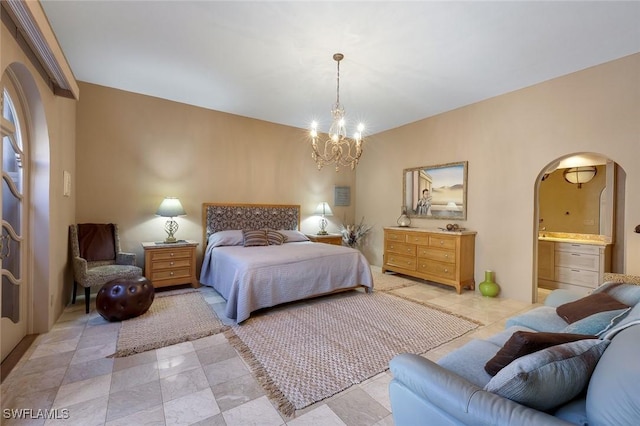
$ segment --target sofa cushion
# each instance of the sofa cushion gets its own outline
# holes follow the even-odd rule
[[[520,315],[510,317],[506,322],[506,327],[517,326],[522,326],[536,331],[555,332],[561,332],[568,324],[556,314],[556,307],[542,306],[541,307],[535,308]],[[583,334],[592,334],[590,333],[580,333]]]
[[[624,309],[621,309],[596,313],[573,323],[569,325],[562,330],[563,333],[568,333],[587,334],[599,336],[601,335],[614,326],[628,313],[631,308]]]
[[[618,321],[602,335],[599,337],[607,340],[611,340],[616,334],[625,329],[631,326],[635,325],[640,324],[640,304],[636,304],[620,321]]]
[[[470,382],[479,387],[483,387],[491,380],[491,376],[487,374],[483,367],[487,360],[494,356],[501,347],[486,340],[474,339],[464,345],[456,350],[451,352],[440,359],[437,364],[458,375]]]
[[[595,289],[591,294],[602,293],[600,292],[606,293],[623,303],[629,306],[634,306],[640,302],[640,285],[625,283],[610,282],[602,285]]]
[[[596,339],[589,339],[576,341],[550,347],[519,358],[505,367],[492,378],[483,389],[532,408],[540,410],[548,410],[568,402],[582,392],[589,381],[592,372],[609,342],[604,340]]]
[[[90,262],[95,261],[111,261],[116,258],[115,237],[115,228],[114,224],[102,224],[86,223],[77,225],[80,257]]]
[[[493,377],[503,368],[516,359],[534,352],[553,346],[574,341],[588,339],[595,339],[597,336],[578,334],[558,333],[538,332],[516,331],[506,342],[496,354],[496,355],[487,362],[484,367],[485,371]]]
[[[617,300],[606,292],[600,292],[586,296],[575,301],[563,304],[556,308],[556,313],[568,323],[570,324],[597,313],[606,311],[610,311],[629,308],[628,306]]]
[[[587,403],[586,408],[590,425],[637,425],[640,418],[640,394],[638,386],[640,382],[640,364],[638,360],[638,351],[640,339],[640,326],[635,325],[620,331],[612,341],[593,373],[587,392]]]

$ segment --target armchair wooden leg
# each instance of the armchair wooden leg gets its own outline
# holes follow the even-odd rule
[[[72,300],[72,304],[75,304],[76,302],[77,283],[74,279],[73,285]]]
[[[88,314],[90,311],[90,292],[91,288],[89,287],[85,287],[85,297],[86,313]]]

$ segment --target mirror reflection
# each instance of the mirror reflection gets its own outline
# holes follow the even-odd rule
[[[407,208],[407,216],[430,219],[443,219],[466,220],[467,162],[457,162],[444,164],[403,169],[403,209]]]

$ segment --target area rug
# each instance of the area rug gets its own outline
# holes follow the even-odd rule
[[[419,282],[402,276],[391,273],[383,273],[375,271],[372,271],[374,282],[374,287],[376,291],[389,291],[419,284]]]
[[[439,308],[425,306],[381,292],[371,294],[351,292],[320,301],[316,300],[307,305],[275,311],[252,317],[241,324],[232,326],[224,335],[243,357],[252,370],[253,374],[282,413],[289,416],[298,410],[320,401],[386,370],[392,357],[404,352],[421,354],[477,328],[479,323],[447,312]]]
[[[222,332],[228,328],[218,318],[211,307],[206,302],[200,292],[194,289],[185,291],[171,292],[167,294],[157,293],[149,310],[143,315],[122,322],[116,346],[116,353],[111,357],[123,357],[146,351],[201,338]]]

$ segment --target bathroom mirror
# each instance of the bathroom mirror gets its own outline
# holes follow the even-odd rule
[[[439,219],[466,220],[467,216],[467,162],[460,162],[410,168],[403,170],[403,195],[402,206],[406,207],[408,216],[414,218]]]

